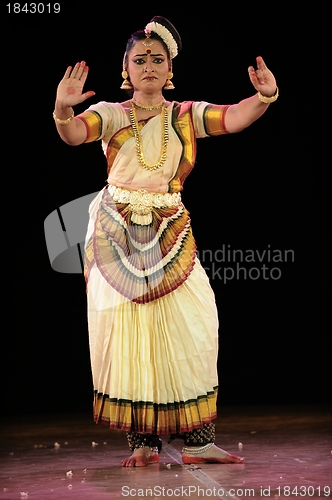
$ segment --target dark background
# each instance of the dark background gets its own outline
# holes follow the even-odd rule
[[[273,6],[270,11],[252,6],[246,12],[240,6],[193,9],[192,4],[182,4],[181,8],[146,8],[136,4],[123,4],[124,12],[119,16],[114,5],[102,6],[72,2],[70,8],[61,3],[61,14],[6,14],[2,16],[2,131],[3,211],[2,266],[5,276],[1,358],[2,413],[8,415],[92,410],[92,390],[89,358],[84,275],[56,273],[50,266],[44,235],[44,220],[53,210],[75,199],[102,189],[106,178],[106,164],[99,142],[70,148],[57,135],[52,116],[57,85],[68,66],[84,59],[91,69],[85,90],[94,90],[96,95],[75,109],[76,114],[98,100],[121,101],[127,96],[120,90],[123,53],[128,35],[141,28],[155,15],[164,15],[172,21],[182,36],[183,50],[173,63],[175,89],[166,98],[180,100],[202,100],[219,104],[234,103],[255,93],[247,75],[247,67],[255,64],[255,57],[261,55],[278,80],[280,97],[260,120],[239,134],[198,140],[197,164],[185,183],[183,199],[192,216],[194,233],[199,250],[238,249],[294,251],[295,262],[263,263],[269,267],[279,266],[282,274],[280,280],[248,279],[232,280],[226,283],[208,269],[220,314],[220,350],[218,366],[220,381],[219,405],[241,405],[318,404],[330,403],[330,328],[327,320],[329,272],[327,200],[327,171],[315,109],[317,102],[313,87],[307,88],[307,76],[311,64],[307,29],[315,22],[310,11],[302,11],[302,22]],[[216,267],[235,264],[214,263]],[[262,267],[256,262],[246,266]]]

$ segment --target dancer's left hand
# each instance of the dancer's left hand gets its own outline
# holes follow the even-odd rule
[[[256,59],[257,67],[256,71],[252,65],[248,69],[249,77],[255,89],[265,96],[270,97],[275,94],[277,85],[276,80],[273,74],[267,67],[262,57],[258,56]]]

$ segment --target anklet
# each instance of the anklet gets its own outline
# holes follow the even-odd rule
[[[142,444],[144,445],[142,445],[135,447],[133,451],[137,450],[135,449],[147,448],[152,452],[159,452],[158,449],[158,447],[149,446]]]
[[[209,443],[201,447],[193,449],[190,448],[192,447],[183,447],[182,452],[183,453],[195,455],[193,454],[199,454],[203,453],[209,449],[215,444],[213,443]]]

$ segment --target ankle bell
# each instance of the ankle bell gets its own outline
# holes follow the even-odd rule
[[[187,454],[196,455],[194,454],[199,454],[203,453],[209,449],[215,444],[213,443],[208,443],[204,446],[198,447],[184,447],[183,446],[182,453]]]

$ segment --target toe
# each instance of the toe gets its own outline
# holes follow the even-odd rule
[[[122,466],[125,467],[134,467],[135,465],[135,460],[131,458],[127,459],[126,459],[121,462]]]

